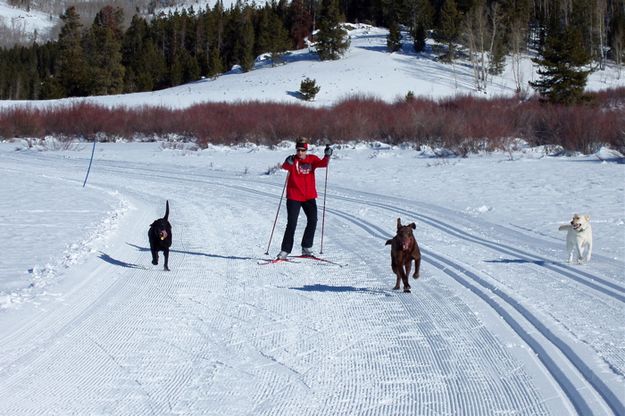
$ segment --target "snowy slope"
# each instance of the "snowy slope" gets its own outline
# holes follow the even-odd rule
[[[204,151],[176,150],[157,144],[99,144],[87,186],[82,188],[91,149],[83,145],[69,151],[15,151],[16,144],[0,144],[1,192],[15,197],[0,200],[0,217],[6,242],[0,271],[0,415],[110,414],[319,415],[570,415],[612,415],[625,413],[625,326],[625,264],[624,165],[600,161],[597,157],[551,158],[535,148],[516,154],[513,161],[505,154],[482,155],[463,159],[431,159],[427,151],[364,145],[338,147],[328,172],[323,255],[340,266],[298,258],[292,263],[262,265],[284,180],[284,173],[265,174],[292,152],[290,146],[271,150],[252,146],[237,148],[212,147]],[[424,258],[420,280],[411,279],[413,294],[395,293],[386,239],[393,235],[396,218],[417,223],[416,233]],[[590,213],[596,242],[591,262],[584,266],[565,264],[564,234],[556,229],[575,212]],[[169,273],[151,264],[146,232],[151,221],[163,215],[165,200],[170,201],[174,240]],[[281,210],[269,253],[276,254],[286,221]],[[324,188],[326,171],[318,171],[318,189]],[[321,221],[314,249],[320,250]]]
[[[44,36],[58,23],[58,18],[36,10],[26,11],[26,10],[10,6],[4,0],[0,0],[0,23],[14,31],[27,34],[34,34],[35,31]]]
[[[13,31],[26,34],[32,37],[36,31],[40,39],[46,39],[50,31],[53,27],[61,22],[58,16],[49,14],[33,8],[29,11],[9,5],[6,0],[0,0],[0,23]],[[158,13],[162,12],[166,13],[179,11],[193,7],[196,11],[214,7],[216,0],[187,0],[178,2],[178,6],[161,8],[157,9]],[[226,9],[234,5],[237,1],[231,0],[221,1]],[[260,5],[264,4],[264,1],[255,0],[255,4]]]

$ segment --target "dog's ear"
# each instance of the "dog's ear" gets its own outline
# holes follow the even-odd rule
[[[397,230],[398,230],[402,227],[400,218],[397,218]]]
[[[590,215],[585,215],[586,222],[587,220],[589,223],[590,219]]]
[[[390,239],[386,241],[385,245],[391,245],[393,240],[391,239]]]
[[[409,227],[413,228],[411,229],[416,229],[416,225],[413,221],[413,223],[409,224]]]

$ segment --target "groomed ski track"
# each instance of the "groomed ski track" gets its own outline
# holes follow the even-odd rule
[[[32,313],[21,315],[17,309],[0,315],[0,415],[74,415],[93,414],[156,415],[200,414],[215,415],[625,415],[625,356],[612,340],[619,339],[618,328],[588,328],[587,322],[617,321],[625,310],[625,286],[614,273],[614,260],[595,256],[597,267],[590,270],[556,261],[559,245],[505,226],[462,217],[451,210],[411,199],[335,187],[329,190],[323,255],[346,266],[306,260],[260,267],[282,186],[282,176],[261,178],[214,171],[182,171],[139,164],[100,161],[89,186],[115,193],[127,210],[100,250],[69,270],[58,285],[58,300],[35,305]],[[411,279],[412,294],[391,291],[394,281],[385,240],[393,235],[396,218],[417,223],[416,235],[423,253],[421,279]],[[165,198],[170,200],[174,240],[169,273],[151,265],[146,233],[148,225],[163,214]],[[81,181],[68,173],[84,167],[84,162],[29,154],[28,163],[17,153],[6,167],[27,174],[41,168],[68,186],[81,186]],[[270,252],[274,256],[285,224],[281,214]]]

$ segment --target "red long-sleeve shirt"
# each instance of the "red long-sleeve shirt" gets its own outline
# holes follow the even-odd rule
[[[289,199],[303,202],[317,197],[315,174],[315,169],[320,168],[327,167],[329,163],[330,158],[326,156],[322,159],[314,155],[307,155],[303,160],[294,155],[294,162],[292,165],[286,162],[283,162],[282,169],[287,170],[289,173],[287,184],[287,199]]]

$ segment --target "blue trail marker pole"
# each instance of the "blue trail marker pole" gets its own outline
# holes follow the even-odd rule
[[[94,155],[97,139],[98,138],[94,137],[94,142],[93,144],[91,156],[87,172],[83,184],[83,188],[85,187],[90,171]]]

